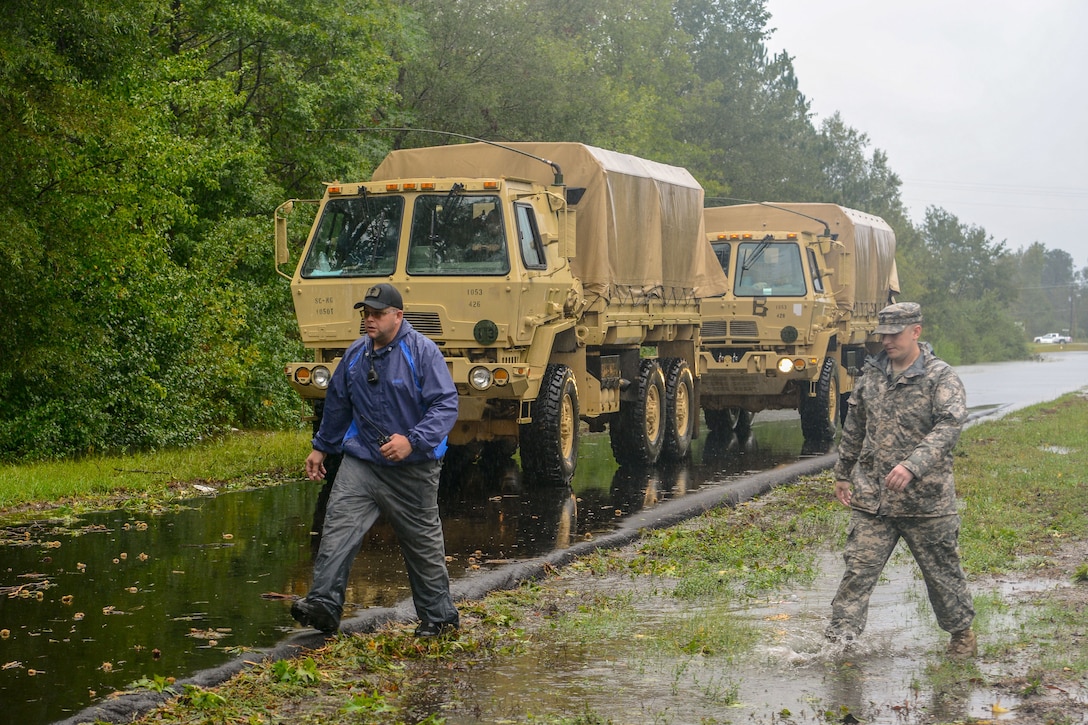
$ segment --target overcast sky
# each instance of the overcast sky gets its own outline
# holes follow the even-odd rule
[[[869,153],[878,148],[887,153],[890,167],[902,180],[901,195],[915,224],[922,222],[927,205],[943,207],[965,224],[982,228],[1013,252],[1036,241],[1071,254],[1077,269],[1088,266],[1088,0],[768,0],[770,37],[767,47],[773,52],[784,50],[792,57],[801,92],[809,99],[817,123],[838,110],[846,124],[870,137]]]

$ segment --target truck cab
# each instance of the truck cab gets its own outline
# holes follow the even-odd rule
[[[882,219],[830,204],[748,204],[704,209],[706,238],[729,281],[729,294],[703,301],[701,403],[709,428],[743,425],[751,415],[762,410],[797,409],[806,442],[821,444],[832,440],[845,413],[845,404],[866,355],[879,349],[874,331],[878,313],[898,285],[894,261],[894,235]]]

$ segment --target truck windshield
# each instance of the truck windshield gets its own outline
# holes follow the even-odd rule
[[[415,200],[409,245],[407,272],[414,275],[502,275],[509,272],[510,266],[504,221],[499,196],[463,195],[456,188],[448,194],[420,195]]]
[[[806,283],[801,262],[801,255],[798,245],[792,243],[752,242],[740,244],[738,251],[734,290],[735,296],[803,296],[806,292]]]
[[[301,277],[308,278],[330,276],[386,276],[393,273],[396,263],[398,244],[405,200],[399,196],[369,197],[365,195],[357,197],[330,199],[325,206],[301,270]]]

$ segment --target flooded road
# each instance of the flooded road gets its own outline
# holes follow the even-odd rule
[[[194,499],[178,510],[155,515],[113,511],[5,529],[0,538],[0,699],[10,720],[30,725],[63,719],[141,679],[190,676],[193,672],[223,664],[248,648],[267,648],[298,630],[284,595],[304,595],[309,587],[313,552],[312,515],[320,484],[301,481],[297,483]],[[788,419],[756,424],[744,444],[732,436],[701,436],[688,465],[669,469],[621,470],[614,463],[607,434],[585,435],[578,474],[570,487],[541,487],[525,480],[515,460],[468,465],[443,485],[440,502],[452,577],[458,579],[509,562],[535,557],[614,527],[623,517],[672,497],[796,460],[802,447],[798,422]],[[347,594],[346,618],[366,607],[391,606],[411,595],[392,529],[380,521],[370,532],[354,566]]]
[[[179,510],[150,516],[111,511],[67,521],[42,522],[0,532],[0,698],[9,721],[33,724],[60,720],[144,678],[185,676],[230,660],[246,649],[269,647],[297,630],[288,612],[289,600],[268,595],[303,595],[309,586],[312,554],[311,519],[319,485],[303,482],[194,500]],[[467,467],[443,486],[441,505],[452,577],[462,578],[506,562],[529,559],[613,528],[623,517],[675,497],[797,460],[803,447],[796,416],[780,413],[757,416],[748,439],[703,434],[694,444],[690,463],[681,467],[631,471],[616,468],[606,433],[583,437],[578,473],[570,488],[540,487],[525,479],[514,460]],[[975,412],[1006,411],[1083,387],[1088,353],[1057,353],[1034,362],[960,368]],[[356,608],[393,605],[410,595],[391,529],[381,524],[372,529],[354,567],[347,598]]]

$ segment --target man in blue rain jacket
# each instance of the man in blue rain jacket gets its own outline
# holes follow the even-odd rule
[[[438,347],[403,319],[403,297],[391,284],[372,285],[361,304],[366,334],[348,348],[334,373],[327,390],[322,421],[305,464],[308,478],[320,481],[325,475],[325,455],[343,452],[343,459],[332,486],[309,594],[292,605],[292,617],[329,635],[339,629],[350,568],[367,532],[381,513],[395,530],[405,560],[419,624],[415,636],[435,636],[458,628],[460,618],[451,598],[437,498],[442,454],[458,413],[457,393],[447,366]]]

